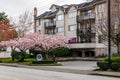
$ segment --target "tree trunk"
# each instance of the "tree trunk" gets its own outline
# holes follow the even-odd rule
[[[119,54],[120,56],[120,45],[117,45],[117,54]]]
[[[53,61],[56,62],[56,56],[54,54],[53,59]]]
[[[11,53],[12,61],[14,61],[15,60],[15,56],[14,55],[15,50],[12,46],[11,48],[12,52]]]
[[[44,59],[49,60],[48,54],[46,52],[45,57],[46,58]]]
[[[24,62],[24,57],[23,57],[18,61],[20,62]]]
[[[24,62],[25,57],[26,55],[25,56],[26,52],[22,50],[21,51],[21,57],[19,61],[20,62]]]

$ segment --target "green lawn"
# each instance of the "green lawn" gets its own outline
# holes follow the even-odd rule
[[[12,60],[11,58],[0,58],[1,63],[15,63],[23,65],[36,66],[61,66],[61,64],[55,63],[48,63],[48,61],[42,61],[42,63],[38,64],[40,63],[31,63],[34,62],[37,60],[33,58],[28,58],[23,61],[25,62],[18,62],[17,60],[13,61]],[[46,64],[46,62],[47,62],[47,63]]]

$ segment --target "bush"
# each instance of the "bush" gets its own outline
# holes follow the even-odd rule
[[[114,63],[116,62],[112,63],[111,67],[112,65],[112,70],[116,71],[119,70],[120,66],[120,63]]]
[[[111,60],[111,62],[115,62],[120,63],[120,57],[112,57]],[[103,59],[105,60],[104,61],[108,62],[108,57],[107,57]]]
[[[53,64],[58,62],[50,61],[34,61],[31,63],[36,64]]]
[[[111,66],[112,70],[117,71],[120,69],[120,57],[112,57],[111,60]],[[97,66],[102,70],[107,70],[108,68],[108,57],[104,58],[104,59],[105,60],[97,62]]]
[[[31,57],[32,57],[36,58],[37,54],[42,54],[44,57],[43,53],[44,55],[44,52],[35,50],[34,49],[30,49],[29,51],[31,55]]]
[[[16,60],[20,61],[25,58],[26,58],[26,53],[22,52],[20,52],[13,50],[11,54],[13,62],[15,58]]]
[[[107,70],[108,66],[108,62],[99,61],[98,63],[97,61],[97,66],[102,70]]]
[[[70,53],[69,49],[64,47],[60,47],[60,48],[53,49],[50,53],[50,55],[61,56],[65,55]]]

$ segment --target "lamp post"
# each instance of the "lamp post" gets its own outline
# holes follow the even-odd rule
[[[110,0],[108,0],[108,71],[111,71],[111,17],[110,4]]]

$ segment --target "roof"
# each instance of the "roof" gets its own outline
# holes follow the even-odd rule
[[[53,16],[54,17],[56,13],[57,12],[47,11],[37,17],[38,18],[42,18],[40,19],[45,18],[49,16]]]
[[[78,4],[64,5],[62,6],[53,4],[50,8],[50,9],[54,6],[57,8],[55,9],[61,10],[64,12],[62,13],[67,13],[69,10],[71,6],[73,6],[78,9],[79,9],[91,6],[98,2],[102,1],[104,0],[92,0],[94,1],[82,3]],[[37,17],[38,18],[46,18],[50,16],[54,16],[53,17],[56,15],[57,11],[53,12],[51,11],[47,11]],[[63,6],[69,6],[67,8]]]

